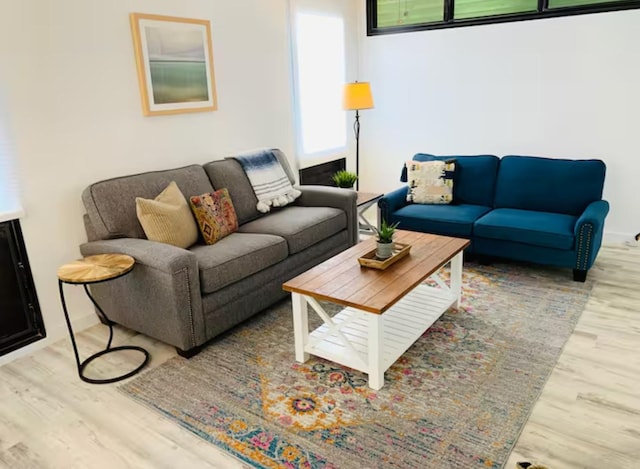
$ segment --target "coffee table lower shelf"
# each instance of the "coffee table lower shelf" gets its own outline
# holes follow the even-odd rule
[[[296,293],[292,295],[294,314],[294,325],[296,344],[296,361],[303,362],[307,360],[309,354],[361,371],[369,375],[369,386],[374,389],[380,389],[384,383],[384,372],[451,306],[457,303],[460,294],[447,288],[436,288],[421,283],[383,314],[373,314],[349,306],[331,318],[314,298]],[[307,323],[307,304],[311,306],[324,321],[323,325],[309,333]]]

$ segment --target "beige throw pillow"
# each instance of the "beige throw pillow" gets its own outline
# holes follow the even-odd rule
[[[190,208],[185,198],[176,183],[172,181],[154,200],[136,197],[136,210],[138,219],[148,239],[154,241],[170,244],[182,248],[186,248],[196,243],[198,236],[198,229]]]

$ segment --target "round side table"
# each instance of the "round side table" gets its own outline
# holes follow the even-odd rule
[[[139,372],[148,363],[150,356],[146,350],[137,346],[125,346],[111,347],[113,336],[113,326],[114,322],[110,320],[89,292],[88,285],[112,280],[124,276],[134,268],[135,260],[130,256],[118,254],[101,254],[87,257],[62,266],[57,270],[60,297],[75,356],[80,379],[86,382],[96,384],[104,384],[116,382],[132,376]],[[83,285],[85,292],[95,307],[99,316],[109,327],[109,339],[105,349],[90,356],[81,363],[74,334],[66,306],[63,287],[63,283],[78,285]],[[111,378],[103,379],[88,378],[84,374],[85,367],[92,361],[106,354],[124,350],[134,350],[144,354],[144,361],[135,369],[122,375]]]

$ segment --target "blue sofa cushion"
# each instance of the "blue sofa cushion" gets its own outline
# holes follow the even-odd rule
[[[569,160],[548,158],[517,156],[504,156],[500,163],[497,178],[494,207],[499,208],[510,208],[557,213],[579,216],[590,203],[601,199],[605,175],[605,164],[599,160]]]
[[[429,154],[419,153],[414,155],[413,160],[418,161],[448,160],[455,159],[456,163],[454,178],[453,204],[467,204],[493,207],[494,191],[499,162],[499,158],[493,155],[459,156],[455,155],[445,156],[437,156]]]
[[[463,204],[459,205],[435,205],[409,204],[391,214],[391,223],[399,222],[399,228],[408,230],[425,232],[456,237],[470,237],[472,233],[473,223],[480,217],[492,209],[489,207]]]
[[[503,208],[493,210],[476,221],[473,230],[475,237],[512,241],[537,246],[543,246],[558,249],[571,250],[574,246],[574,227],[578,218],[571,215]]]

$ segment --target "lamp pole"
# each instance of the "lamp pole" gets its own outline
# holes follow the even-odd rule
[[[371,94],[370,86],[368,82],[356,82],[346,84],[344,88],[343,99],[343,109],[348,110],[355,110],[355,121],[353,126],[356,142],[356,173],[357,177],[355,184],[356,191],[359,189],[359,137],[360,133],[359,110],[368,109],[373,108],[373,100]]]
[[[359,188],[359,139],[360,129],[359,116],[359,112],[356,108],[355,116],[354,131],[356,142],[356,174],[358,177],[355,182],[356,186],[356,192]]]

